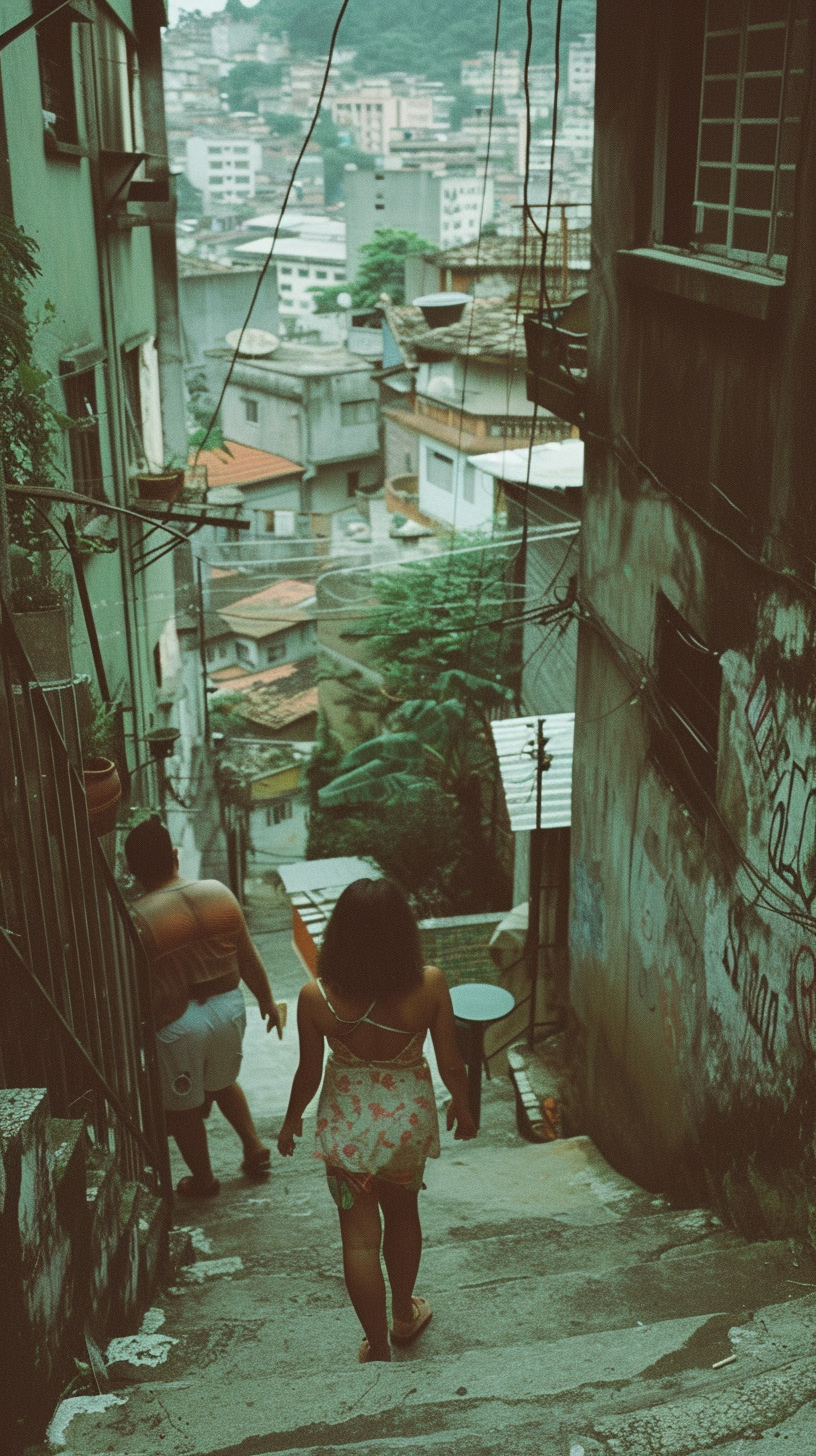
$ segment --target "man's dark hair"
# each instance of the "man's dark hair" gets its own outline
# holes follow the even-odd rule
[[[363,879],[353,882],[342,892],[331,915],[318,953],[318,973],[327,984],[353,997],[376,998],[404,995],[421,984],[423,959],[417,922],[405,896],[399,887],[388,879]]]
[[[128,835],[124,844],[125,859],[131,872],[146,889],[161,884],[174,874],[174,854],[172,842],[168,830],[157,816],[153,815],[136,826]]]

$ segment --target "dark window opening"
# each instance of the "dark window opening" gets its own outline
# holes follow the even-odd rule
[[[704,821],[716,796],[719,720],[722,672],[719,660],[662,593],[658,593],[656,617],[655,670],[658,705],[651,727],[650,747],[653,755],[669,782],[698,820]]]
[[[135,468],[146,468],[147,464],[143,440],[143,422],[140,365],[140,348],[122,350],[122,358],[128,449],[128,453],[131,466]]]
[[[95,372],[91,369],[63,375],[62,381],[66,405],[66,414],[78,424],[68,432],[72,477],[75,490],[98,499],[106,499],[103,484]]]
[[[73,66],[73,19],[66,10],[41,23],[36,30],[43,121],[47,136],[60,143],[75,145],[79,142]],[[35,9],[39,11],[46,9],[46,0],[40,0]]]
[[[251,398],[244,398],[243,401],[245,415],[245,419],[249,422],[257,423],[259,418],[258,401]]]
[[[359,487],[360,474],[359,470],[355,470],[347,472],[347,494],[348,498],[354,498]]]
[[[160,643],[156,642],[152,652],[155,680],[158,688],[162,688],[162,660]]]

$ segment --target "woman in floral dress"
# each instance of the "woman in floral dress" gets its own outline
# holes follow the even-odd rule
[[[303,986],[298,1003],[300,1058],[277,1148],[284,1157],[293,1154],[295,1137],[302,1136],[302,1115],[321,1083],[325,1040],[330,1048],[318,1104],[316,1155],[325,1162],[329,1187],[339,1212],[346,1286],[365,1333],[359,1352],[360,1362],[390,1360],[385,1284],[380,1259],[381,1245],[391,1291],[391,1341],[408,1345],[432,1318],[429,1302],[413,1293],[423,1243],[417,1203],[427,1157],[439,1157],[439,1133],[433,1084],[422,1046],[430,1030],[440,1074],[452,1097],[446,1121],[458,1140],[473,1138],[477,1131],[468,1105],[466,1070],[457,1047],[451,998],[441,970],[423,966],[417,923],[402,892],[388,880],[361,879],[348,886],[339,898],[325,932],[318,959],[318,979]]]

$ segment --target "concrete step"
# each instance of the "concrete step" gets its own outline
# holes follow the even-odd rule
[[[174,1285],[148,1317],[135,1347],[114,1367],[115,1389],[58,1412],[51,1440],[73,1456],[265,1456],[271,1452],[384,1456],[394,1449],[463,1456],[565,1456],[582,1444],[586,1456],[689,1456],[702,1450],[703,1412],[717,1410],[709,1425],[720,1445],[741,1438],[747,1390],[760,1390],[750,1418],[760,1430],[815,1398],[816,1308],[814,1259],[786,1243],[747,1244],[705,1211],[672,1209],[613,1172],[585,1137],[536,1146],[496,1132],[484,1142],[449,1146],[440,1165],[430,1165],[422,1207],[426,1242],[418,1287],[434,1303],[435,1317],[419,1342],[384,1365],[358,1366],[355,1358],[360,1332],[343,1285],[337,1219],[319,1172],[303,1155],[264,1185],[223,1179],[220,1199],[183,1208],[197,1261],[176,1271]]]
[[[808,1352],[792,1360],[777,1338],[740,1356],[736,1367],[710,1368],[723,1331],[702,1316],[556,1341],[468,1351],[454,1358],[427,1358],[424,1352],[388,1366],[359,1366],[283,1379],[267,1370],[214,1383],[193,1366],[186,1379],[147,1383],[117,1394],[105,1411],[77,1412],[66,1431],[70,1456],[151,1456],[159,1449],[168,1456],[216,1456],[317,1449],[364,1450],[373,1440],[398,1439],[424,1450],[427,1436],[442,1432],[486,1439],[491,1432],[495,1453],[533,1450],[528,1437],[537,1429],[538,1451],[566,1451],[577,1442],[587,1450],[643,1456],[690,1456],[704,1437],[714,1444],[736,1437],[755,1422],[767,1426],[816,1396],[813,1331]],[[763,1311],[763,1320],[794,1328],[790,1306]],[[199,1404],[206,1389],[213,1398],[207,1401],[205,1420]]]

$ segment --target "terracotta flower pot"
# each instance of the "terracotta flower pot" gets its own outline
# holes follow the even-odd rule
[[[133,477],[140,499],[150,501],[159,501],[171,503],[177,499],[184,486],[185,473],[183,468],[161,472],[141,474]]]
[[[83,761],[83,774],[90,824],[93,833],[98,836],[105,834],[115,827],[118,807],[122,797],[122,787],[118,770],[114,762],[105,758],[88,758]]]

